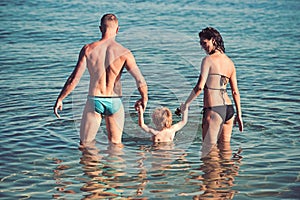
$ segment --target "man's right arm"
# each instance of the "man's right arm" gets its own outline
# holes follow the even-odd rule
[[[59,119],[60,117],[59,113],[58,115],[58,110],[62,110],[63,104],[62,102],[64,98],[66,98],[74,89],[77,85],[86,68],[86,61],[85,52],[86,46],[82,48],[80,53],[79,56],[77,64],[75,68],[65,83],[65,84],[58,97],[57,98],[56,102],[53,109],[54,109],[54,113]]]
[[[147,84],[140,70],[137,65],[134,57],[130,51],[126,56],[126,63],[125,63],[127,71],[133,76],[136,82],[136,85],[139,92],[141,96],[141,100],[137,100],[142,103],[143,109],[145,110],[148,100],[148,89]]]

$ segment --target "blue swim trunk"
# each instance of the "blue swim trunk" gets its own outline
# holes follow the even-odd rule
[[[94,96],[90,96],[89,94],[88,99],[94,106],[95,111],[100,114],[107,115],[111,115],[115,113],[119,110],[122,105],[121,97],[108,97]]]

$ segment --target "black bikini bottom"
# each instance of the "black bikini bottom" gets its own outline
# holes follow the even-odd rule
[[[218,113],[221,117],[223,121],[224,122],[225,122],[232,118],[234,114],[234,109],[233,105],[223,105],[219,106],[216,106],[203,108],[203,119],[205,116],[207,111],[210,110]]]

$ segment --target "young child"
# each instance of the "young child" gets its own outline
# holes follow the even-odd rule
[[[144,111],[141,105],[137,106],[138,115],[139,115],[138,119],[138,123],[141,128],[146,132],[152,134],[152,141],[155,143],[165,142],[169,142],[173,141],[176,132],[183,128],[186,125],[188,117],[188,107],[184,110],[182,106],[184,105],[182,103],[180,110],[181,108],[182,117],[181,121],[173,125],[172,124],[172,112],[167,108],[166,107],[156,108],[153,113],[152,116],[153,123],[155,124],[156,128],[152,128],[148,126],[144,123]]]

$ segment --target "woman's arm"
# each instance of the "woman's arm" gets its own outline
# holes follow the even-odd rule
[[[239,129],[242,133],[243,129],[242,113],[241,109],[240,96],[237,81],[236,74],[236,70],[234,66],[234,70],[230,78],[230,84],[232,92],[232,96],[235,104],[237,114],[235,119],[235,123],[238,122],[239,128]]]
[[[204,87],[209,73],[210,67],[211,63],[210,65],[209,57],[207,55],[202,61],[201,66],[201,70],[197,83],[191,92],[189,96],[185,102],[184,104],[188,107],[192,101],[196,99],[200,94],[202,91]]]

